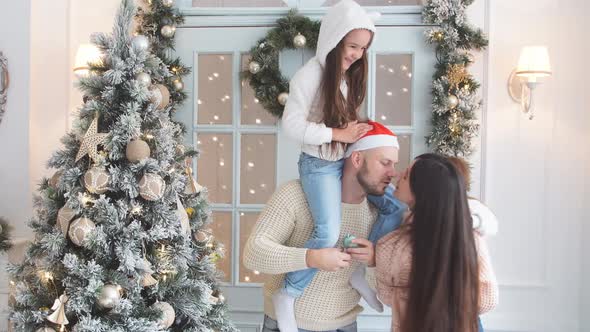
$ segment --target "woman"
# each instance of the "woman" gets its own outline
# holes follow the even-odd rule
[[[419,156],[410,168],[404,172],[398,183],[396,197],[410,206],[410,212],[400,228],[384,237],[378,242],[376,258],[378,296],[384,303],[392,307],[394,314],[391,330],[405,332],[478,332],[478,315],[494,308],[498,299],[498,288],[485,243],[473,230],[463,182],[455,167],[443,157],[431,154]]]

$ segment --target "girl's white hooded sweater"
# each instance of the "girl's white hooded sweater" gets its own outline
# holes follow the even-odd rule
[[[372,19],[378,18],[378,14],[374,15],[366,13],[362,7],[352,0],[343,0],[330,8],[322,19],[315,57],[311,58],[293,77],[290,82],[289,98],[286,104],[282,120],[282,130],[290,137],[294,139],[302,145],[302,152],[319,158],[330,160],[338,160],[344,157],[344,149],[330,152],[329,145],[332,140],[332,128],[327,127],[323,122],[323,112],[320,100],[321,96],[321,83],[326,57],[350,31],[357,29],[366,29],[375,33],[376,29]],[[343,96],[347,99],[348,91],[347,83],[343,80],[340,87]],[[322,155],[320,156],[320,146],[325,146],[322,150]]]

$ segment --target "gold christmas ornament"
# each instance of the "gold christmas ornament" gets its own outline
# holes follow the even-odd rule
[[[107,309],[111,309],[118,305],[121,299],[120,286],[114,285],[105,285],[101,290],[99,297],[97,300],[98,305],[102,308]]]
[[[160,32],[163,37],[167,38],[171,38],[173,37],[175,33],[175,28],[174,30],[173,26],[168,25],[164,25],[161,29]]]
[[[53,188],[53,189],[57,189],[58,186],[60,181],[63,174],[63,170],[57,170],[49,180],[48,182],[49,186]]]
[[[306,43],[306,37],[299,33],[293,38],[293,43],[296,48],[301,48],[305,47]]]
[[[150,101],[156,105],[157,109],[162,110],[169,104],[170,98],[170,93],[167,87],[161,84],[156,84],[149,87],[150,95]]]
[[[142,277],[142,286],[145,287],[149,287],[158,284],[158,280],[153,277],[150,273],[144,273]]]
[[[195,211],[194,209],[189,207],[190,208],[186,208],[187,215],[190,217],[192,217],[192,215],[193,215]]]
[[[95,166],[90,169],[85,173],[84,178],[84,184],[87,190],[95,194],[101,194],[105,192],[109,189],[110,177],[109,173],[107,172],[105,168]]]
[[[255,74],[256,74],[260,71],[261,67],[259,63],[255,61],[251,61],[249,64],[249,69],[250,73]]]
[[[64,292],[58,299],[56,299],[51,309],[55,311],[50,315],[47,318],[48,321],[59,325],[68,325],[69,322],[65,314],[65,305],[68,300],[68,298]]]
[[[127,159],[131,162],[137,162],[149,157],[151,153],[149,145],[144,141],[140,139],[135,139],[128,143],[126,150],[126,155]]]
[[[154,201],[158,200],[162,198],[166,187],[164,180],[159,175],[152,173],[146,173],[142,178],[139,183],[140,195],[145,199],[150,201]]]
[[[140,51],[144,51],[148,49],[150,45],[149,41],[147,37],[142,35],[134,36],[131,42],[133,48]]]
[[[56,225],[57,225],[64,235],[67,235],[68,233],[69,226],[70,222],[75,216],[76,215],[75,211],[67,206],[63,206],[58,212]]]
[[[144,72],[140,72],[135,75],[135,78],[142,86],[147,87],[151,85],[151,79],[150,75]]]
[[[464,82],[468,77],[469,75],[465,66],[457,64],[454,64],[449,67],[447,74],[447,77],[449,82],[452,89],[457,89],[460,83]]]
[[[157,302],[151,307],[153,308],[162,311],[162,315],[160,319],[158,321],[158,326],[162,329],[166,329],[170,327],[174,323],[175,317],[175,312],[173,308],[169,303],[165,302]]]
[[[173,81],[173,84],[176,91],[180,91],[184,89],[184,85],[183,81],[179,78],[178,78]]]
[[[71,241],[77,246],[81,246],[91,232],[95,230],[96,227],[93,221],[85,217],[81,217],[72,222],[69,229],[68,234]]]
[[[190,225],[190,221],[187,213],[181,201],[179,196],[177,194],[176,199],[177,206],[177,210],[176,212],[180,222],[181,228],[183,232],[186,237],[190,237],[191,231]]]
[[[278,102],[283,106],[287,103],[289,95],[287,92],[282,92],[284,93],[280,93],[277,98]]]
[[[103,145],[105,140],[108,135],[107,133],[98,133],[97,129],[98,125],[98,114],[92,122],[82,140],[81,146],[78,152],[75,160],[76,162],[86,155],[88,155],[92,160],[96,162],[99,157],[97,146],[99,145]]]
[[[456,108],[457,107],[459,103],[459,98],[452,94],[448,96],[447,101],[447,106],[452,109]]]

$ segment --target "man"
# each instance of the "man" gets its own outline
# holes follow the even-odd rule
[[[342,222],[340,228],[339,245],[346,234],[353,234],[358,238],[353,241],[361,247],[344,251],[337,248],[313,249],[301,248],[313,232],[314,224],[300,182],[296,180],[287,183],[277,190],[265,207],[245,247],[243,261],[247,268],[271,275],[264,287],[265,318],[263,332],[271,332],[278,331],[271,297],[283,283],[284,273],[309,268],[314,268],[320,270],[295,304],[296,322],[300,332],[319,331],[356,332],[356,317],[363,309],[358,305],[361,295],[348,284],[353,271],[362,263],[374,267],[374,245],[366,239],[378,215],[376,209],[367,202],[367,194],[382,195],[396,173],[394,166],[398,161],[398,145],[396,136],[380,124],[373,124],[374,128],[349,147],[344,165],[342,180]]]

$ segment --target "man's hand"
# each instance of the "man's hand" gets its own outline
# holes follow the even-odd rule
[[[370,267],[375,267],[375,249],[374,244],[366,239],[356,238],[350,241],[360,246],[357,248],[349,248],[345,251],[351,255],[352,259],[362,262],[366,263]]]
[[[345,268],[350,266],[351,256],[337,248],[326,248],[322,249],[308,249],[306,255],[306,260],[308,267],[312,268],[316,268],[325,271],[334,272],[340,269]]]

